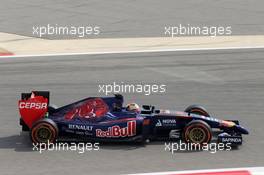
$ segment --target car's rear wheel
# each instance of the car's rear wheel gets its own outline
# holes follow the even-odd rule
[[[54,143],[56,140],[58,136],[58,129],[56,123],[51,120],[52,119],[47,119],[43,119],[35,123],[31,129],[31,134],[30,132],[31,138],[33,143],[37,144],[38,143]]]
[[[190,114],[191,113],[201,115],[208,117],[210,117],[209,113],[207,111],[204,107],[197,105],[192,105],[188,107],[185,109],[185,113],[186,112]]]
[[[206,122],[199,120],[195,120],[193,121],[192,121],[186,125],[183,131],[183,138],[186,143],[190,143],[201,144],[209,143],[211,141],[212,137],[212,132],[211,128]]]

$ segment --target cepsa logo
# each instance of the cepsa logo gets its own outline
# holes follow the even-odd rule
[[[19,104],[19,108],[22,109],[46,109],[47,107],[47,103],[42,103],[28,102],[20,102]]]
[[[109,127],[107,131],[104,131],[100,129],[96,129],[96,136],[99,137],[130,137],[136,135],[136,121],[129,121],[128,123],[127,121],[127,126],[123,128],[120,128],[122,127],[116,125],[111,127]]]

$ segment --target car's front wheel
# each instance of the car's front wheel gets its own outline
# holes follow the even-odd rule
[[[183,133],[183,138],[186,143],[204,144],[206,143],[207,144],[211,141],[212,137],[212,132],[211,128],[206,122],[199,120],[194,120],[192,121],[186,125],[184,129],[182,135]]]

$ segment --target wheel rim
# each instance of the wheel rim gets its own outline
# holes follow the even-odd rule
[[[203,143],[206,138],[206,134],[204,130],[201,128],[192,128],[189,133],[189,138],[192,143]]]
[[[54,141],[56,138],[56,132],[55,128],[54,128],[50,125],[46,123],[41,123],[32,130],[32,139],[34,143],[45,143],[50,142],[50,143],[54,142]]]
[[[37,131],[37,137],[40,142],[46,142],[52,138],[52,134],[50,130],[48,129],[50,128],[44,127],[40,127]]]

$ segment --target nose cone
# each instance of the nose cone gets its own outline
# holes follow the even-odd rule
[[[245,128],[239,125],[236,125],[236,127],[240,133],[241,132],[243,134],[249,134],[249,131]]]

